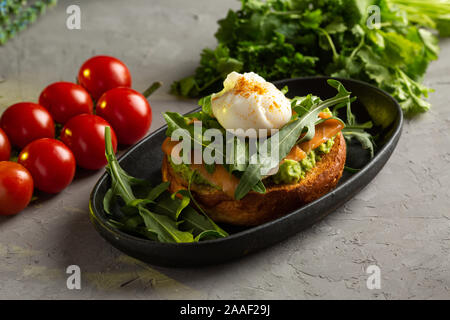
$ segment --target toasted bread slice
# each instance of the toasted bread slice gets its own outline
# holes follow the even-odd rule
[[[306,174],[305,178],[294,184],[273,184],[266,186],[267,190],[265,194],[250,192],[241,200],[232,199],[220,190],[202,185],[192,185],[191,189],[196,200],[212,219],[217,222],[222,222],[235,225],[248,226],[258,225],[274,219],[317,199],[334,188],[337,184],[342,175],[346,158],[346,144],[343,136],[340,132],[336,137],[335,142],[330,152],[324,155],[314,168]],[[164,157],[162,168],[162,180],[171,182],[169,189],[173,192],[187,188],[188,183],[174,172],[166,157]]]

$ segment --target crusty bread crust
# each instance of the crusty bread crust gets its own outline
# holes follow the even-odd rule
[[[322,157],[315,167],[297,184],[272,184],[266,187],[266,193],[249,192],[242,200],[236,200],[232,199],[220,190],[198,185],[191,186],[195,199],[214,221],[243,226],[252,226],[261,224],[274,219],[317,199],[333,189],[337,184],[342,175],[346,158],[346,144],[343,136],[340,132],[336,137],[335,142],[330,152]],[[187,182],[174,172],[166,157],[164,157],[162,168],[162,180],[171,182],[169,189],[173,192],[187,188]]]

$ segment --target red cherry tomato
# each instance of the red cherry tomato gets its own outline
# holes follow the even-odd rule
[[[9,138],[11,143],[12,144],[20,148],[24,147],[29,143],[40,138],[54,138],[55,132],[53,119],[48,111],[43,107],[34,103],[25,102],[12,105],[4,112],[0,120],[0,126],[5,132]]]
[[[79,166],[88,169],[94,170],[102,168],[108,163],[105,154],[105,127],[112,126],[100,116],[84,114],[76,116],[68,121],[61,132],[61,139],[72,151]],[[111,133],[114,151],[117,151],[117,138],[112,128]]]
[[[149,104],[146,98],[138,92],[130,88],[119,87],[110,90],[103,94],[97,103],[96,111],[97,115],[103,118],[109,122],[117,135],[119,144],[130,145],[135,143],[139,140],[146,134],[150,127],[152,119],[152,112]]]
[[[131,87],[131,76],[129,71],[125,64],[116,58],[107,56],[95,56],[84,62],[79,71],[78,76],[78,83],[82,86],[91,94],[93,99],[96,100],[104,93],[109,90],[116,87]]]
[[[24,209],[29,203],[32,197],[33,191],[33,180],[28,170],[18,163],[7,161],[0,161],[0,215],[13,215]]]
[[[56,82],[46,87],[42,92],[39,98],[39,104],[46,108],[50,113],[55,121],[59,123],[64,124],[71,118],[79,114],[87,113],[92,115],[93,111],[93,102],[88,92],[82,87],[76,84],[67,82]]]
[[[34,184],[37,189],[49,193],[58,193],[68,186],[72,181],[75,174],[76,167],[75,158],[69,148],[63,143],[55,139],[43,138],[32,142],[23,149],[19,155],[18,162],[28,170],[33,178]]]
[[[11,146],[8,138],[4,131],[1,128],[0,131],[0,161],[6,161],[10,159],[11,151]]]

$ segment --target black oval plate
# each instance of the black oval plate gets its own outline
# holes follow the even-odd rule
[[[200,266],[215,264],[240,257],[276,243],[313,224],[337,209],[368,184],[382,168],[391,155],[400,137],[403,120],[401,108],[391,96],[371,85],[358,81],[337,78],[358,99],[351,106],[360,123],[369,119],[365,106],[375,105],[391,114],[391,124],[384,129],[380,128],[373,133],[378,134],[376,154],[374,158],[370,160],[366,152],[357,144],[348,144],[347,152],[348,160],[347,165],[363,168],[353,175],[345,172],[335,189],[317,200],[282,217],[259,226],[244,229],[220,225],[231,234],[225,238],[195,243],[183,243],[179,244],[161,243],[133,236],[111,227],[105,223],[106,217],[102,202],[105,194],[110,185],[110,180],[105,172],[93,189],[90,199],[91,220],[98,231],[107,241],[126,254],[151,264],[177,267]],[[165,137],[166,125],[145,138],[123,155],[119,161],[122,167],[133,176],[148,179],[156,185],[162,180],[160,170],[163,156],[161,145]],[[327,77],[309,77],[274,82],[278,87],[289,86],[288,96],[302,96],[311,93],[324,99],[334,96],[336,92],[326,83]]]

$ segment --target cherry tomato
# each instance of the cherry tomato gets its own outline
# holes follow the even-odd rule
[[[95,56],[85,61],[81,67],[78,74],[78,83],[82,86],[91,94],[93,99],[96,100],[104,93],[109,90],[116,87],[131,87],[131,76],[129,71],[125,64],[116,58],[107,56]]]
[[[18,158],[18,162],[28,170],[33,178],[34,184],[37,189],[49,193],[58,193],[68,186],[72,181],[74,177],[76,168],[75,157],[68,147],[63,143],[55,139],[43,138],[34,141],[27,145],[21,152]]]
[[[118,87],[110,90],[103,94],[97,103],[96,114],[109,122],[117,135],[119,144],[129,145],[134,144],[146,134],[150,127],[152,119],[152,112],[149,104],[146,98],[138,92],[130,88]]]
[[[55,121],[59,123],[64,124],[71,118],[79,114],[87,113],[89,114],[93,114],[93,102],[88,92],[82,86],[69,82],[56,82],[46,87],[42,92],[39,98],[39,104],[46,108],[50,113]]]
[[[55,133],[54,122],[49,112],[45,108],[38,104],[27,102],[13,104],[2,114],[0,121],[0,126],[5,132],[9,138],[11,143],[12,144],[20,148],[24,147],[29,143],[40,138],[54,138]]]
[[[29,203],[32,197],[33,191],[33,180],[28,170],[18,163],[7,161],[0,161],[0,215],[13,215],[24,209]]]
[[[8,138],[4,131],[1,128],[0,131],[0,161],[6,161],[10,159],[11,151],[11,146]]]
[[[102,168],[108,163],[105,154],[105,127],[112,127],[107,121],[100,117],[95,115],[84,114],[76,116],[68,121],[61,132],[61,141],[65,143],[72,151],[79,166],[88,169],[94,170]],[[117,149],[117,139],[113,129],[111,129],[112,143],[115,152]]]

